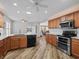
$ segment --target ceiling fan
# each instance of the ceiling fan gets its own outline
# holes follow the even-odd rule
[[[41,2],[44,0],[30,0],[31,3],[33,3],[33,6],[31,6],[36,8],[36,11],[39,11],[40,8],[48,8],[48,6],[46,5],[41,4]]]
[[[23,19],[20,20],[23,22],[27,22],[27,20]]]

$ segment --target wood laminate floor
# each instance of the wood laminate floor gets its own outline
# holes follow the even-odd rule
[[[37,46],[36,47],[26,48],[13,51],[8,52],[4,59],[76,59],[72,57],[67,55],[59,50],[57,49],[53,46],[47,43],[46,42],[44,37],[42,38],[40,38],[36,41],[38,41],[37,44]]]

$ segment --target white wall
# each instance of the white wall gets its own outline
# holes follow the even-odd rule
[[[39,24],[42,26],[48,26],[48,21],[46,21]]]

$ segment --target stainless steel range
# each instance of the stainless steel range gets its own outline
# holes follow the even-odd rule
[[[66,37],[62,36],[59,36],[58,39],[58,48],[62,51],[68,54],[69,55],[71,55],[71,38]]]
[[[62,36],[58,36],[58,49],[59,49],[69,55],[71,55],[71,49],[72,51],[71,46],[71,41],[72,41],[71,37],[76,36],[76,35],[75,31],[63,31],[63,32]]]

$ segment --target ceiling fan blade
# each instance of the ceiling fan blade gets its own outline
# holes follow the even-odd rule
[[[47,5],[39,4],[40,7],[48,8],[48,6]]]

